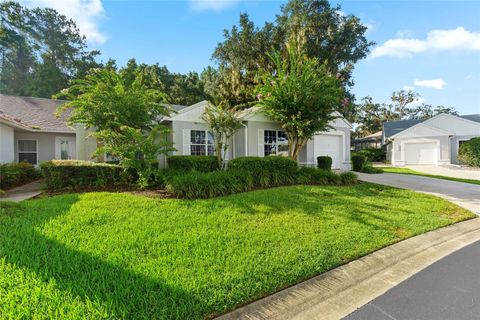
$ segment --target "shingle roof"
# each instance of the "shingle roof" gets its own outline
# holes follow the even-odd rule
[[[384,134],[384,139],[388,138],[391,136],[411,127],[428,119],[414,119],[412,120],[406,120],[390,121],[384,122],[383,126]],[[469,115],[460,115],[459,117],[476,122],[480,122],[480,114],[473,114]]]
[[[55,113],[57,107],[66,102],[61,100],[55,100],[42,98],[28,97],[12,96],[0,94],[0,117],[10,122],[12,122],[31,131],[48,132],[74,132],[74,130],[66,124],[69,113],[65,112],[60,118],[56,118]]]

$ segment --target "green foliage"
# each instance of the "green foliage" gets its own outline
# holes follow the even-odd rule
[[[357,175],[355,173],[351,172],[343,172],[339,175],[342,186],[343,185],[353,185],[358,183]]]
[[[478,138],[473,138],[467,141],[463,142],[459,149],[458,154],[458,160],[470,166],[476,167],[480,167],[480,137],[476,137]]]
[[[229,109],[223,104],[219,104],[218,106],[209,103],[204,112],[202,118],[208,126],[213,136],[215,145],[215,151],[220,168],[224,170],[225,164],[224,160],[229,147],[229,144],[236,131],[240,128],[242,123],[240,118],[236,114],[235,110]]]
[[[382,149],[372,148],[367,148],[355,152],[353,153],[352,151],[352,154],[363,155],[366,159],[368,161],[373,162],[377,162],[384,161],[386,158],[386,151]]]
[[[340,185],[341,181],[340,176],[333,171],[310,167],[303,167],[298,170],[297,179],[298,183],[302,184],[323,185]]]
[[[362,167],[361,172],[369,174],[379,174],[385,172],[380,168],[376,168],[371,165],[367,164],[366,164]]]
[[[192,156],[174,155],[172,156],[168,156],[167,159],[168,168],[171,170],[177,170],[181,172],[190,171],[208,172],[215,171],[219,170],[219,164],[216,157],[212,156]]]
[[[269,187],[294,183],[296,179],[296,174],[298,167],[297,162],[288,158],[277,156],[271,156],[269,157],[239,157],[231,160],[228,164],[228,170],[240,171],[252,175],[254,184],[257,187]]]
[[[329,122],[336,117],[332,115],[344,95],[343,91],[337,78],[330,73],[325,65],[320,65],[319,61],[305,56],[290,48],[286,59],[278,52],[270,56],[275,66],[275,73],[265,69],[262,74],[262,82],[257,87],[259,100],[258,104],[269,118],[279,122],[288,135],[289,157],[296,160],[301,149],[316,132],[329,130]]]
[[[0,188],[4,189],[8,189],[17,186],[30,182],[40,178],[40,172],[31,164],[27,162],[22,162],[18,163],[12,163],[0,164]]]
[[[40,164],[42,174],[45,178],[46,185],[49,190],[53,190],[74,189],[84,187],[109,187],[119,185],[125,185],[133,182],[132,176],[124,167],[110,164],[73,160],[53,160]]]
[[[471,213],[443,199],[406,190],[364,183],[349,187],[323,186],[305,186],[285,187],[238,194],[214,199],[181,201],[173,199],[155,199],[123,193],[100,192],[62,195],[18,203],[18,214],[12,214],[10,208],[0,215],[0,312],[3,319],[179,319],[200,320],[225,312],[317,275],[403,239],[475,216]]]
[[[361,155],[352,155],[351,158],[353,171],[361,172],[364,166],[367,162],[365,156]]]
[[[317,167],[321,169],[327,170],[331,170],[332,164],[332,158],[328,156],[320,156],[318,157],[317,158]]]
[[[53,9],[47,8],[26,8],[13,1],[5,1],[0,3],[0,54],[1,58],[0,75],[0,92],[13,95],[34,96],[50,98],[54,94],[66,87],[71,79],[80,77],[90,68],[99,66],[95,59],[99,54],[98,50],[88,51],[85,38],[81,34],[74,21],[65,17]]]

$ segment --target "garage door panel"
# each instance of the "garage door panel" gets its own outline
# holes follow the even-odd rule
[[[436,143],[432,142],[426,142],[424,143],[406,143],[404,152],[405,158],[405,164],[436,164],[438,159],[438,147]]]
[[[314,153],[315,161],[318,156],[328,156],[332,158],[332,168],[341,168],[342,158],[341,160],[342,150],[342,137],[338,135],[316,135],[314,142],[315,143],[314,148]]]

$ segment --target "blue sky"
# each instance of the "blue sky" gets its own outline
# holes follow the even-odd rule
[[[358,99],[369,94],[378,102],[387,101],[393,91],[411,87],[420,93],[425,102],[434,105],[453,106],[463,114],[480,113],[480,1],[339,1],[345,14],[355,14],[369,27],[368,38],[377,43],[368,58],[358,63],[354,75],[355,84],[354,91]],[[257,25],[262,25],[266,21],[273,21],[285,1],[267,0],[178,0],[174,1],[82,0],[28,0],[22,2],[30,6],[49,6],[74,19],[88,39],[89,47],[102,50],[102,59],[113,58],[122,66],[132,56],[139,62],[165,64],[172,71],[185,73],[190,70],[200,71],[211,62],[210,58],[216,44],[222,40],[223,30],[237,23],[240,12],[247,12]]]

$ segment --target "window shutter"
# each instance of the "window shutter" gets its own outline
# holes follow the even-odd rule
[[[265,152],[264,151],[264,131],[263,129],[259,129],[258,132],[258,156],[263,157],[264,157]]]
[[[184,155],[189,155],[191,154],[190,145],[190,129],[183,129],[183,139],[182,144],[183,148],[182,153]]]

